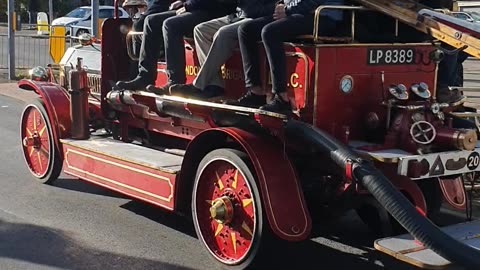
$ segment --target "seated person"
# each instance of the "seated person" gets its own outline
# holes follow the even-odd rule
[[[184,84],[178,79],[172,78],[167,86],[169,86],[170,94],[177,95],[194,96],[208,98],[223,95],[224,86],[224,82],[221,76],[221,67],[231,56],[234,50],[238,45],[238,36],[237,31],[238,27],[252,19],[267,15],[273,13],[275,2],[276,0],[244,0],[239,2],[236,13],[202,23],[195,27],[194,32],[194,37],[197,56],[200,62],[201,68],[193,84]],[[167,54],[167,61],[169,56]]]
[[[172,63],[168,59],[179,62],[183,59],[183,63],[177,64],[183,67],[176,71],[180,74],[184,68],[185,64],[184,43],[183,37],[192,33],[194,27],[199,23],[228,14],[234,10],[234,4],[212,0],[186,0],[185,2],[179,1],[172,3],[170,11],[154,14],[146,17],[145,22],[138,66],[139,72],[136,78],[130,81],[119,81],[116,86],[121,89],[138,90],[144,89],[149,85],[155,83],[157,75],[157,62],[159,58],[159,53],[163,48],[165,43],[167,63]],[[173,54],[168,56],[169,52]]]
[[[301,35],[309,34],[313,33],[314,11],[319,5],[343,5],[343,0],[287,0],[280,2],[276,5],[273,15],[252,20],[240,26],[238,32],[245,77],[245,81],[248,92],[236,101],[228,103],[232,104],[256,108],[282,113],[290,114],[292,111],[287,92],[286,59],[283,42]],[[257,44],[258,40],[262,40],[264,45],[270,69],[272,81],[272,92],[274,96],[271,102],[267,104],[267,97],[265,91],[261,85],[258,45]],[[320,36],[333,36],[342,22],[343,12],[339,10],[324,10],[321,14],[319,29]]]
[[[144,24],[146,17],[150,15],[159,13],[164,12],[169,10],[170,0],[154,0],[148,7],[146,11],[141,14],[138,19],[134,20],[132,28],[134,32],[143,32]],[[136,53],[140,51],[142,39],[140,36],[134,36],[133,41],[134,39],[133,46],[134,50]],[[163,52],[160,53],[160,57],[163,58]]]

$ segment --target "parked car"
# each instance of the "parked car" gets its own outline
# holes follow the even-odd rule
[[[72,36],[77,36],[83,33],[89,33],[91,25],[91,6],[83,6],[73,10],[64,16],[56,19],[52,21],[52,26],[63,26],[67,27],[66,32],[67,35],[70,35],[70,29],[72,29]],[[99,6],[99,19],[114,18],[114,6]],[[122,18],[128,18],[129,14],[122,8],[119,8],[119,16]]]
[[[471,12],[462,11],[458,12],[452,12],[452,15],[457,18],[471,22],[476,23],[480,23],[480,14],[476,12]]]

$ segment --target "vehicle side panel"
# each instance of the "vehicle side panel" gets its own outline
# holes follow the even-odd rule
[[[70,145],[64,143],[64,172],[68,174],[90,182],[138,199],[157,205],[170,210],[174,210],[174,198],[176,174],[166,172],[155,169],[94,152]]]

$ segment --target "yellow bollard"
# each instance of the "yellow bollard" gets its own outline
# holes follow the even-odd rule
[[[37,34],[40,35],[47,35],[50,33],[49,28],[48,16],[47,15],[45,12],[39,12],[37,15]]]

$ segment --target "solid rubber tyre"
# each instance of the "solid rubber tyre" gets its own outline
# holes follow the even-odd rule
[[[258,262],[258,254],[266,233],[269,229],[263,228],[266,224],[260,195],[248,157],[245,153],[234,149],[223,148],[211,151],[200,161],[196,175],[192,195],[192,217],[197,236],[213,259],[225,268],[232,269],[244,269]],[[235,214],[230,224],[223,226],[218,233],[218,225],[215,230],[216,223],[211,216],[207,218],[209,214],[204,212],[209,208],[208,201],[225,196],[226,192],[231,196],[234,207],[234,213],[239,212],[238,216]],[[243,248],[240,253],[244,255],[236,259],[238,243]],[[251,201],[246,207],[244,202],[251,197]],[[242,226],[238,226],[243,219],[248,220],[242,222]],[[233,245],[235,253],[230,252]],[[244,224],[251,228],[244,229]],[[231,175],[234,171],[233,183]],[[220,174],[225,168],[225,174]],[[231,234],[238,235],[230,238]],[[253,222],[253,228],[249,225]],[[237,187],[236,181],[240,183]],[[253,221],[249,220],[251,215]],[[242,235],[247,236],[242,239]]]
[[[21,140],[20,143],[22,149],[25,162],[27,167],[32,174],[40,183],[49,184],[53,183],[59,176],[62,170],[63,163],[53,137],[53,128],[43,103],[40,99],[37,99],[25,106],[21,116],[20,131]],[[40,146],[36,148],[32,146],[24,146],[24,139],[28,136],[30,137],[31,133],[37,134]]]

